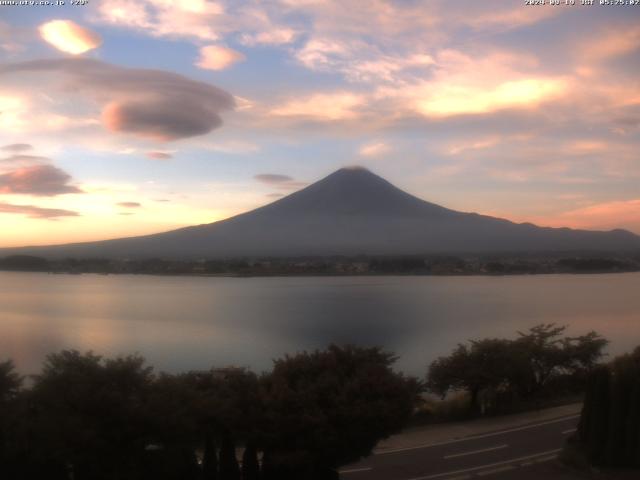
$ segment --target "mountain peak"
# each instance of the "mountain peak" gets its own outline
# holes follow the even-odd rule
[[[336,171],[337,172],[345,171],[346,172],[356,172],[361,171],[365,172],[372,173],[370,170],[363,166],[359,165],[349,165],[344,167],[343,167]]]
[[[285,210],[287,215],[296,214],[302,216],[307,216],[311,214],[338,215],[397,216],[402,217],[418,215],[435,215],[444,213],[448,210],[415,197],[396,187],[386,180],[362,166],[347,166],[335,171],[319,181],[305,188],[271,204],[264,208],[268,210],[277,209],[282,215]]]
[[[267,205],[222,221],[145,236],[69,245],[0,250],[0,255],[17,254],[43,255],[48,257],[115,258],[216,258],[359,255],[412,255],[465,253],[590,251],[636,251],[640,246],[640,237],[626,231],[596,232],[566,229],[541,228],[530,224],[518,224],[502,219],[454,211],[425,201],[407,193],[365,168],[357,166],[341,168],[315,183]]]
[[[355,165],[356,166],[346,166],[335,171],[319,181],[315,184],[338,183],[344,183],[344,185],[354,187],[358,183],[371,183],[378,186],[383,185],[391,186],[391,184],[386,180],[364,167]]]

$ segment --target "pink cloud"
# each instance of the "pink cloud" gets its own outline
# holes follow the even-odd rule
[[[44,208],[31,205],[19,205],[3,203],[0,203],[0,214],[20,214],[28,216],[29,218],[40,219],[53,219],[68,216],[79,216],[78,212],[68,210],[60,209]]]
[[[161,141],[169,141],[206,134],[222,125],[221,111],[235,108],[234,99],[230,94],[210,84],[189,79],[181,75],[159,70],[126,68],[108,64],[100,61],[81,58],[66,58],[62,59],[40,60],[0,65],[0,77],[21,74],[42,75],[47,73],[60,75],[64,78],[65,92],[73,89],[79,97],[89,95],[92,104],[98,103],[103,105],[102,122],[108,130]]]
[[[81,189],[71,184],[72,177],[64,171],[51,165],[34,165],[17,169],[4,174],[0,175],[0,193],[11,194],[25,194],[37,196],[53,196],[72,193],[84,193]]]
[[[172,159],[173,155],[169,153],[160,151],[152,151],[147,153],[147,157],[151,159],[158,160],[165,160]]]
[[[557,215],[541,221],[550,226],[568,226],[576,228],[599,229],[606,229],[625,228],[640,234],[640,199],[635,199],[600,203],[561,213]]]
[[[244,61],[246,57],[242,53],[227,47],[215,45],[211,45],[200,48],[200,56],[196,64],[199,67],[203,69],[216,70],[222,70],[231,67],[233,64]]]

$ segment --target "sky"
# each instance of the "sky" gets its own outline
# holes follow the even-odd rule
[[[348,165],[362,165],[416,196],[450,208],[498,216],[519,222],[602,230],[625,228],[640,235],[640,5],[571,5],[563,0],[557,5],[527,5],[521,0],[450,1],[444,0],[91,0],[52,2],[47,5],[0,5],[0,246],[51,244],[131,236],[215,221],[264,205]]]

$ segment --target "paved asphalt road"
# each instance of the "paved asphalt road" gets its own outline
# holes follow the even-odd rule
[[[505,430],[434,444],[391,450],[375,454],[356,464],[351,465],[341,470],[341,480],[464,480],[476,478],[490,478],[495,475],[503,479],[520,478],[522,469],[555,459],[569,434],[575,431],[579,415],[570,416]]]

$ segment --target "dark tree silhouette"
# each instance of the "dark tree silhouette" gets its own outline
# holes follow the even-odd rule
[[[269,480],[316,480],[337,478],[336,468],[368,454],[378,440],[402,428],[411,414],[419,389],[418,381],[392,372],[393,355],[377,349],[332,346],[328,350],[301,354],[276,361],[272,372],[259,377],[245,369],[229,368],[178,374],[153,374],[142,358],[135,356],[105,359],[90,352],[64,351],[48,356],[39,375],[35,376],[31,387],[24,389],[10,362],[0,363],[0,472],[3,480],[158,480]],[[236,442],[244,448],[242,471],[236,459]],[[264,455],[261,469],[258,460],[259,450]],[[202,452],[202,465],[197,462],[197,452]]]
[[[220,480],[240,480],[240,470],[236,456],[235,443],[231,434],[227,432],[223,436],[220,450],[219,475]]]
[[[578,438],[590,462],[595,465],[606,466],[640,467],[640,346],[632,353],[618,357],[611,364],[596,369],[590,374],[589,387],[585,400],[578,430]]]
[[[260,469],[257,454],[257,450],[255,444],[252,442],[248,442],[243,453],[241,473],[242,473],[242,480],[259,480],[260,476]]]
[[[205,439],[202,468],[203,472],[203,480],[218,480],[218,461],[215,441],[214,440],[212,434],[206,434]]]
[[[23,379],[15,370],[15,366],[11,360],[0,362],[0,405],[3,405],[16,397],[23,383]]]
[[[429,390],[444,397],[449,392],[459,390],[468,391],[470,398],[470,413],[481,413],[480,393],[485,392],[502,392],[525,399],[535,399],[547,386],[551,380],[567,376],[585,384],[586,375],[594,368],[602,357],[607,341],[594,332],[578,337],[561,337],[567,327],[557,327],[553,324],[542,324],[534,327],[525,333],[519,332],[519,336],[516,340],[500,339],[471,340],[468,344],[459,344],[449,356],[440,357],[430,364],[427,377],[427,385]]]
[[[90,479],[95,480],[119,477],[126,471],[134,470],[144,454],[145,440],[144,409],[146,390],[151,380],[151,369],[145,366],[142,358],[133,356],[104,361],[93,353],[81,354],[76,351],[64,351],[47,357],[41,374],[35,377],[32,394],[34,423],[37,427],[37,437],[43,451],[48,451],[60,462],[69,466],[76,480]]]
[[[271,433],[264,442],[270,469],[274,469],[282,476],[293,475],[299,478],[311,478],[324,471],[329,472],[369,454],[378,441],[401,429],[412,413],[419,389],[418,381],[394,372],[391,367],[395,360],[394,356],[377,348],[340,347],[332,345],[325,351],[306,352],[275,361],[272,373],[263,379]]]

